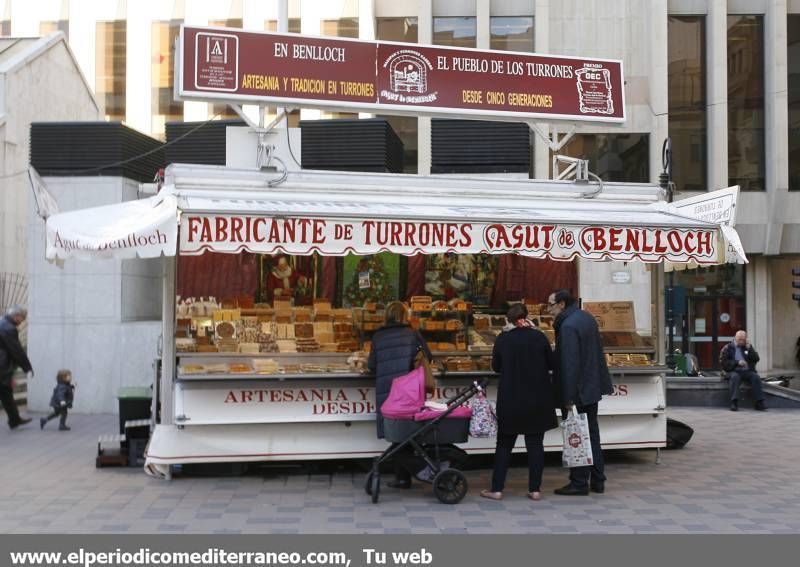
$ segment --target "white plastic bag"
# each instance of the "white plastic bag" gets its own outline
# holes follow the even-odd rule
[[[579,414],[575,406],[572,406],[566,419],[561,423],[563,438],[562,465],[569,468],[589,466],[593,464],[592,448],[589,433],[589,425],[586,413]]]

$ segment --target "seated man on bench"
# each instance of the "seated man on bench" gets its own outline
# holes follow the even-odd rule
[[[730,381],[730,411],[738,411],[738,393],[741,380],[745,379],[750,383],[754,399],[755,409],[759,411],[766,411],[761,378],[755,370],[756,365],[760,359],[759,355],[747,340],[747,334],[743,329],[736,333],[733,341],[723,347],[720,353],[720,365],[725,372]]]

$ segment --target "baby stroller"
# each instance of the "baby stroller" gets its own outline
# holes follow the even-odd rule
[[[469,388],[446,402],[440,410],[425,407],[424,369],[420,367],[408,374],[393,380],[389,395],[380,410],[384,420],[384,435],[386,440],[396,444],[374,459],[371,471],[367,476],[365,490],[375,504],[378,500],[380,489],[380,465],[393,458],[419,480],[432,483],[434,495],[444,504],[457,504],[467,494],[468,488],[466,477],[455,467],[466,458],[466,452],[452,444],[468,442],[471,408],[461,405],[484,389],[487,381],[475,382]],[[407,447],[413,448],[413,454],[402,450]]]

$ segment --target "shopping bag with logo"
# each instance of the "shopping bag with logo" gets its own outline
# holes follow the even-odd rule
[[[498,428],[496,414],[491,404],[486,398],[483,391],[476,395],[471,404],[472,414],[470,422],[469,433],[471,437],[481,438],[496,437]]]
[[[563,438],[562,465],[570,468],[588,466],[593,464],[592,452],[587,415],[584,413],[578,413],[576,407],[572,406],[566,419],[561,423]]]

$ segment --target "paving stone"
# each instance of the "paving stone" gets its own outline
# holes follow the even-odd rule
[[[68,436],[26,427],[12,433],[0,428],[4,457],[0,465],[0,533],[151,533],[158,531],[177,533],[632,533],[800,533],[800,483],[795,464],[800,458],[800,435],[775,439],[774,430],[800,430],[800,411],[772,409],[768,414],[745,411],[733,413],[721,408],[669,408],[670,416],[692,425],[696,434],[684,450],[663,452],[661,465],[654,465],[654,451],[606,451],[608,481],[605,494],[586,497],[558,497],[551,492],[566,482],[566,473],[549,454],[542,487],[545,499],[534,504],[525,497],[525,467],[512,468],[502,503],[479,498],[478,489],[489,485],[489,470],[466,470],[472,490],[458,506],[444,506],[435,499],[428,485],[416,484],[411,491],[385,489],[377,506],[363,492],[364,472],[352,465],[338,464],[332,474],[309,474],[298,468],[274,467],[264,475],[225,478],[177,476],[170,483],[153,479],[134,468],[95,469],[93,453],[97,434],[116,428],[117,416],[71,415],[75,428]],[[69,495],[64,493],[63,478],[71,479]]]

